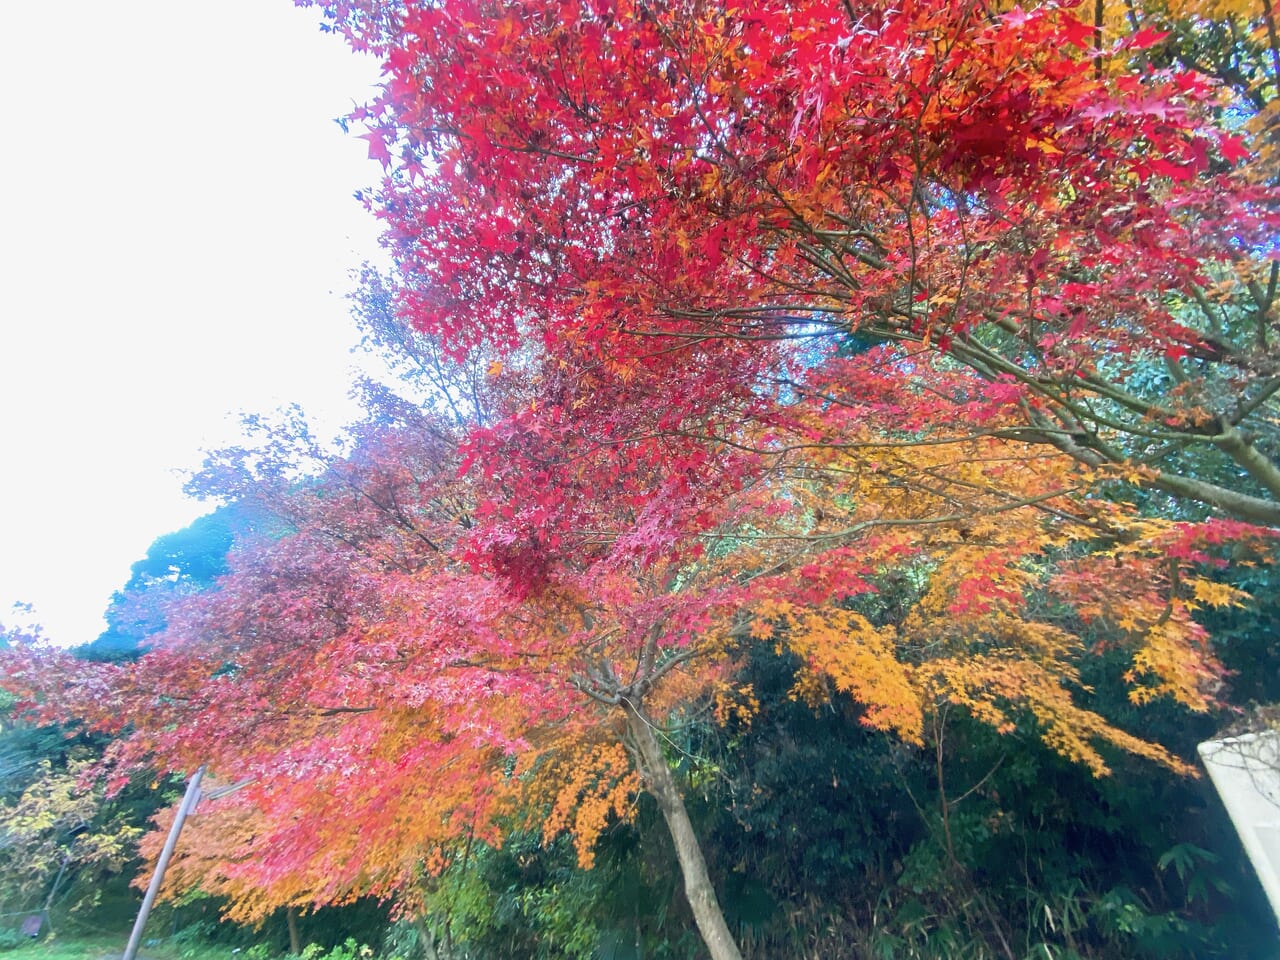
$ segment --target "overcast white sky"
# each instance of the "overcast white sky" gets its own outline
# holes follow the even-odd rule
[[[19,623],[10,605],[29,601],[49,638],[67,645],[95,638],[106,603],[155,536],[184,525],[209,508],[184,499],[178,471],[198,464],[200,449],[233,439],[235,411],[266,411],[293,401],[332,424],[344,419],[355,332],[344,302],[349,270],[376,254],[376,224],[350,195],[379,177],[362,140],[343,134],[333,120],[372,92],[378,64],[355,57],[338,38],[318,32],[318,16],[283,0],[66,0],[6,5],[0,54],[0,622]]]

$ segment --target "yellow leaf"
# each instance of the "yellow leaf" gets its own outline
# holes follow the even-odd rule
[[[1195,599],[1216,607],[1238,606],[1244,596],[1242,592],[1224,584],[1201,578],[1193,580],[1193,590]]]

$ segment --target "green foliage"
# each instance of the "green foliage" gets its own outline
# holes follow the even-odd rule
[[[24,944],[4,954],[6,960],[102,960],[106,957],[120,957],[127,939],[128,932],[127,927],[121,933],[110,935],[96,933],[90,936],[77,936],[64,932],[35,941],[26,940]],[[227,949],[218,945],[199,943],[178,944],[165,942],[147,941],[141,954],[146,960],[236,960],[240,954],[231,957]]]
[[[127,880],[143,825],[156,808],[156,799],[146,790],[129,789],[109,799],[90,774],[105,744],[100,738],[70,734],[57,726],[37,726],[18,720],[7,712],[0,721],[0,838],[0,908],[7,911],[55,910],[61,918],[71,913],[88,914],[104,901],[112,899]]]
[[[21,946],[29,942],[31,938],[23,935],[19,929],[15,929],[4,927],[0,927],[0,951],[9,951]]]
[[[750,902],[774,903],[737,927],[747,956],[851,955],[944,958],[1012,956],[1113,960],[1134,957],[1273,957],[1276,937],[1252,919],[1269,911],[1224,814],[1202,784],[1117,756],[1107,758],[1115,773],[1100,780],[1040,746],[1032,725],[1004,736],[956,712],[947,717],[942,764],[933,751],[908,748],[859,727],[855,707],[836,698],[816,711],[785,696],[796,664],[759,648],[752,651],[746,672],[763,706],[748,728],[702,729],[691,751],[710,758],[722,776],[706,781],[697,805],[728,914]],[[1127,700],[1120,658],[1101,657],[1089,673],[1093,707],[1120,721],[1146,722],[1141,729],[1185,753],[1218,722],[1164,702],[1137,714]],[[760,882],[762,897],[737,899],[745,877]]]
[[[0,803],[0,832],[6,839],[0,850],[0,901],[20,909],[46,908],[57,902],[70,911],[84,911],[96,905],[104,877],[120,873],[132,859],[141,828],[132,822],[127,812],[106,801],[100,792],[80,785],[85,762],[74,762],[63,769],[55,769],[47,759],[39,764],[39,772],[16,801]]]
[[[15,722],[10,717],[13,702],[0,708],[0,737],[0,800],[12,802],[18,798],[38,772],[43,760],[63,757],[70,746],[61,729],[53,726],[39,726]]]
[[[358,943],[355,938],[348,937],[342,943],[326,948],[318,944],[309,944],[304,948],[299,956],[299,960],[371,960],[376,955],[373,948],[365,944]]]
[[[425,898],[428,911],[425,934],[429,941],[441,945],[443,954],[463,950],[463,955],[480,957],[517,955],[535,960],[590,960],[600,936],[602,873],[579,871],[572,850],[563,842],[544,850],[536,836],[519,835],[501,850],[477,846],[471,857],[433,881]]]

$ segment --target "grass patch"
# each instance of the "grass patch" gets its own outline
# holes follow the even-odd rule
[[[129,937],[125,934],[116,936],[72,937],[55,937],[38,940],[0,953],[0,960],[120,960]],[[138,960],[233,960],[233,948],[224,944],[213,945],[188,942],[161,942],[143,946]],[[234,953],[235,958],[242,956],[244,951]]]

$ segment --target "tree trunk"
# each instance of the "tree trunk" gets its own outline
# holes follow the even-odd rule
[[[285,907],[287,928],[290,942],[290,950],[293,955],[300,955],[302,952],[302,945],[297,923],[296,912],[293,906]]]
[[[434,931],[424,918],[420,916],[413,920],[418,933],[421,952],[425,960],[452,960],[446,956],[441,954],[437,949],[437,939]]]
[[[626,715],[629,734],[646,787],[658,803],[669,829],[682,872],[685,892],[699,930],[713,960],[742,960],[742,956],[728,928],[707,871],[707,867],[680,792],[675,782],[649,719],[637,706],[625,701],[621,706]]]

